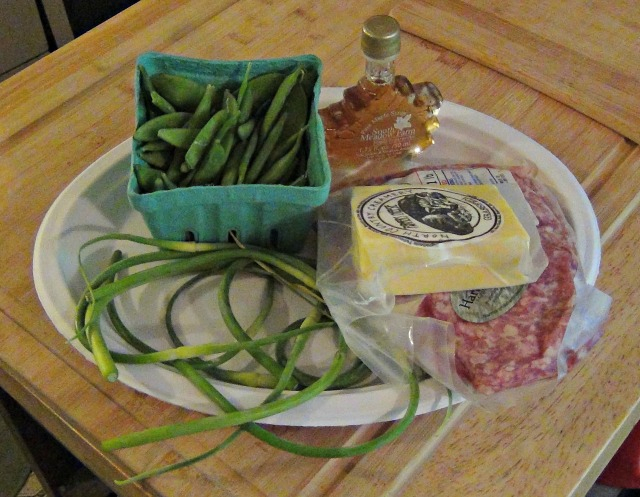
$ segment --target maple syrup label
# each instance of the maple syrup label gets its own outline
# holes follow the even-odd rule
[[[362,164],[401,158],[415,152],[418,152],[432,144],[431,131],[437,121],[427,108],[416,107],[410,103],[407,98],[390,87],[375,88],[377,93],[369,93],[361,87],[356,86],[345,91],[345,100],[320,111],[325,130],[327,149],[332,167],[357,167]]]
[[[401,109],[387,112],[377,116],[366,126],[360,131],[360,147],[357,153],[358,157],[363,160],[378,160],[390,157],[402,156],[408,153],[418,140],[418,133],[422,130],[422,139],[426,137],[426,131],[424,127],[420,131],[420,125],[414,115]]]

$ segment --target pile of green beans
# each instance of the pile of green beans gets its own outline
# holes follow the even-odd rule
[[[408,365],[409,403],[403,417],[374,439],[355,446],[341,447],[324,447],[299,444],[282,438],[255,423],[261,419],[280,413],[306,402],[329,389],[358,387],[372,379],[372,372],[356,358],[349,367],[346,362],[351,353],[330,315],[315,284],[315,269],[301,258],[271,250],[230,243],[205,243],[169,241],[115,233],[91,239],[82,246],[78,255],[81,273],[87,284],[77,304],[75,322],[77,338],[92,354],[102,375],[111,382],[118,378],[118,364],[163,364],[187,378],[203,395],[221,410],[222,414],[122,435],[102,443],[106,451],[132,447],[213,429],[236,427],[235,431],[219,445],[193,458],[172,465],[152,469],[116,484],[126,484],[183,467],[219,452],[241,433],[247,433],[274,447],[302,456],[327,458],[348,457],[364,454],[392,441],[404,432],[415,416],[419,399],[419,381],[414,370]],[[190,279],[180,285],[169,301],[165,314],[166,330],[174,348],[156,350],[137,337],[126,325],[118,314],[114,300],[133,288],[156,281],[191,274]],[[214,274],[223,276],[218,287],[218,307],[232,338],[231,342],[188,345],[181,342],[173,325],[172,313],[176,300],[195,283]],[[229,298],[230,288],[236,275],[247,271],[267,279],[266,294],[262,308],[249,327],[245,330],[237,320]],[[310,303],[308,315],[292,323],[280,332],[259,338],[254,337],[271,311],[273,287],[277,284],[284,285]],[[332,362],[321,376],[312,376],[300,370],[296,364],[312,333],[332,327],[336,332],[337,346]],[[126,258],[121,250],[115,250],[110,261],[97,275],[90,279],[82,261],[82,252],[92,244],[114,240],[131,242],[154,248]],[[211,379],[271,389],[263,404],[239,411],[216,387]],[[114,331],[136,351],[125,353],[110,350],[103,335],[100,315],[107,313]],[[263,371],[232,371],[221,366],[240,351],[250,354]],[[263,348],[276,343],[276,352],[272,355]]]
[[[137,127],[133,135],[137,144],[138,156],[143,162],[133,166],[141,193],[200,185],[270,184],[307,185],[307,151],[306,134],[313,91],[314,73],[300,66],[287,74],[273,72],[251,77],[249,64],[239,88],[217,88],[211,84],[202,84],[184,76],[166,73],[148,74],[143,66],[139,66],[142,99],[145,104],[147,120]]]

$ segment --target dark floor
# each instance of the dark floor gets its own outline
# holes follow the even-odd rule
[[[109,488],[87,471],[79,471],[76,477],[65,486],[58,489],[61,497],[118,497]],[[586,497],[640,497],[640,489],[619,489],[596,484],[587,494]],[[36,476],[32,473],[26,484],[16,497],[46,497],[45,493],[38,481]]]
[[[77,477],[66,486],[59,489],[60,497],[118,497],[115,493],[111,492],[109,488],[87,471],[85,472],[79,471]],[[640,489],[621,489],[595,484],[585,497],[640,497]],[[47,497],[36,476],[32,473],[26,484],[16,497]]]
[[[139,0],[63,0],[67,14],[74,36],[78,37],[96,26],[136,3]]]
[[[86,469],[80,469],[69,481],[55,489],[60,497],[118,497],[109,488]],[[26,483],[16,497],[48,497],[36,475],[31,473]]]
[[[587,494],[586,497],[640,497],[640,489],[619,489],[596,484],[592,488]]]
[[[16,463],[11,473],[16,481],[6,488],[18,489],[26,477],[27,478],[21,490],[16,494],[1,497],[116,497],[115,493],[95,476],[43,428],[14,400],[0,388],[0,435],[4,435],[0,450],[0,476],[9,474],[8,467]],[[597,484],[591,488],[585,497],[640,497],[640,489],[630,490],[619,489]],[[16,491],[10,490],[2,491],[0,486],[0,494]],[[49,488],[49,495],[44,489]]]
[[[0,388],[0,497],[117,497],[108,487],[91,473],[88,469],[37,422],[29,414],[26,410],[4,391]]]

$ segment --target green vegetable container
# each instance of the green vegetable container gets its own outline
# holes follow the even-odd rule
[[[245,244],[274,248],[286,252],[296,252],[302,248],[314,220],[315,209],[326,201],[331,183],[331,174],[325,146],[324,130],[318,111],[320,89],[321,61],[314,55],[304,55],[282,58],[244,61],[206,60],[149,52],[138,57],[137,63],[151,76],[158,73],[182,75],[201,83],[210,83],[219,88],[238,88],[243,79],[250,62],[250,78],[270,72],[290,73],[301,64],[314,77],[308,131],[308,186],[245,184],[225,186],[192,186],[141,194],[133,167],[143,163],[139,156],[141,143],[134,139],[132,148],[132,166],[127,193],[132,207],[140,212],[152,235],[157,238],[175,240],[193,239],[204,242],[229,241],[231,231]],[[148,120],[140,72],[136,70],[135,85],[136,115],[136,128]]]

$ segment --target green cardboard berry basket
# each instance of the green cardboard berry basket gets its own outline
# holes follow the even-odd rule
[[[138,155],[140,144],[134,138],[132,148],[132,166],[127,189],[128,199],[133,208],[141,214],[152,235],[159,239],[217,242],[229,240],[232,232],[244,244],[273,248],[286,252],[296,252],[302,248],[315,219],[315,209],[326,201],[330,190],[331,174],[325,146],[324,129],[318,113],[322,65],[320,59],[313,55],[302,55],[283,58],[236,61],[195,59],[149,51],[139,56],[136,63],[152,75],[160,72],[185,76],[202,83],[211,83],[218,88],[239,87],[250,62],[250,78],[266,73],[276,71],[287,75],[300,65],[315,75],[308,128],[308,186],[270,185],[248,184],[225,186],[193,186],[141,194],[133,167],[142,162]],[[140,71],[136,70],[135,82],[136,128],[147,120]]]

